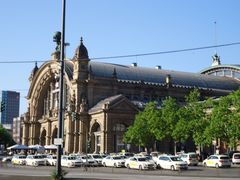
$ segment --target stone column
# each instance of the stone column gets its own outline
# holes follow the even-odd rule
[[[73,143],[74,147],[74,153],[78,153],[79,151],[79,120],[77,120],[79,119],[75,120],[74,125],[75,123],[75,127],[74,130],[75,128],[74,133],[74,145]]]
[[[73,145],[72,147],[73,143],[72,141],[73,137],[73,133],[72,122],[70,118],[70,117],[69,113],[66,117],[65,115],[64,127],[67,127],[65,128],[64,129],[64,133],[66,129],[66,135],[65,133],[66,139],[65,138],[64,146],[65,152],[69,153],[73,152]]]
[[[51,133],[52,125],[50,120],[48,120],[47,125],[48,123],[47,127],[46,138],[46,145],[50,145],[51,143],[51,137],[52,131]]]
[[[22,142],[24,145],[28,145],[29,143],[29,124],[26,122],[24,122],[23,129],[23,137]]]

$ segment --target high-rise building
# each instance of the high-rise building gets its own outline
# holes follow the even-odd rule
[[[1,124],[11,124],[11,126],[13,122],[13,118],[18,117],[19,117],[19,113],[20,99],[20,94],[19,92],[11,91],[2,91],[1,96],[1,104],[5,106],[4,107],[1,111]]]

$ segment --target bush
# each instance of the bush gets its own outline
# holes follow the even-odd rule
[[[61,174],[59,175],[57,174],[57,170],[54,170],[51,174],[51,179],[54,180],[64,180],[64,176],[67,175],[68,172],[64,170],[61,170]]]

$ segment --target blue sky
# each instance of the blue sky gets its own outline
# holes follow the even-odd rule
[[[66,42],[70,43],[66,51],[68,57],[72,57],[77,46],[79,45],[81,36],[83,37],[84,43],[88,50],[90,58],[123,55],[148,53],[223,44],[235,42],[240,42],[240,23],[239,14],[240,1],[236,0],[127,0],[66,0]],[[35,63],[25,63],[19,64],[10,62],[15,61],[43,61],[51,59],[51,54],[55,49],[55,44],[52,37],[55,31],[61,30],[61,0],[8,0],[6,1],[1,1],[0,10],[0,21],[1,25],[0,42],[0,62],[8,62],[10,63],[0,63],[0,90],[14,90],[21,93],[20,113],[24,113],[27,108],[27,103],[26,98],[28,92],[29,84],[28,78]],[[211,57],[215,52],[216,49],[205,49],[207,50],[194,51],[150,56],[146,56],[118,59],[102,59],[98,61],[129,65],[133,62],[137,62],[138,66],[153,67],[157,65],[161,65],[163,69],[192,72],[197,72],[211,65],[212,60]],[[240,45],[217,48],[217,53],[220,55],[222,64],[239,64],[239,53]],[[216,20],[216,26],[213,24]]]

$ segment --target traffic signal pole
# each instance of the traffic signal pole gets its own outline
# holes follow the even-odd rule
[[[62,25],[61,38],[61,42],[60,61],[61,66],[60,73],[60,82],[59,86],[60,90],[59,95],[59,104],[58,127],[58,139],[63,138],[63,133],[64,111],[64,103],[63,99],[64,83],[64,68],[65,70],[64,64],[64,60],[65,36],[65,7],[66,3],[65,0],[62,0]],[[62,174],[61,163],[62,145],[57,145],[57,162],[56,166],[57,176],[60,177],[61,177]]]

